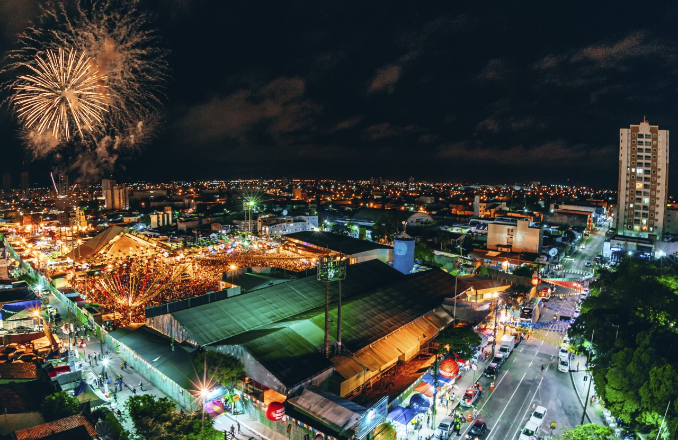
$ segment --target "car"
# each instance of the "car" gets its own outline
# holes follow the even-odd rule
[[[467,407],[471,407],[477,401],[481,394],[480,390],[474,388],[470,388],[465,391],[465,393],[460,402],[462,406]]]
[[[586,249],[586,244],[581,244],[580,247],[580,249]]]
[[[449,435],[454,425],[454,420],[450,417],[445,417],[439,424],[434,434],[434,438],[441,440],[446,439]]]
[[[584,265],[586,267],[592,267],[592,265],[593,265],[591,261],[586,261]]]
[[[530,423],[534,423],[540,427],[541,427],[545,419],[545,416],[547,412],[546,408],[542,406],[537,406],[533,412],[529,421]]]
[[[538,433],[540,426],[532,422],[528,422],[525,426],[520,433],[519,440],[526,440],[537,439]]]
[[[564,358],[560,357],[559,360],[558,367],[558,371],[561,372],[568,373],[570,368],[570,363],[568,358]]]
[[[569,359],[570,353],[566,348],[561,347],[559,350],[559,358],[563,358]]]
[[[506,359],[503,355],[504,354],[496,354],[492,360],[491,363],[493,363],[497,364],[497,367],[500,367],[505,363]]]
[[[588,298],[589,294],[590,293],[586,292],[587,291],[581,293],[580,298],[582,300],[586,300]]]
[[[483,373],[484,376],[495,379],[499,371],[499,366],[495,363],[490,363],[486,368]]]
[[[486,423],[481,420],[476,420],[469,430],[466,436],[466,440],[478,440],[482,438],[487,432],[487,427]]]

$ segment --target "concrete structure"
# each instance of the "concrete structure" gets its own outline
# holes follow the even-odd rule
[[[21,173],[21,191],[25,193],[29,190],[30,186],[30,182],[29,173],[25,171]]]
[[[645,120],[640,124],[620,129],[619,171],[617,221],[617,230],[619,234],[636,237],[646,237],[654,233],[661,241],[664,233],[668,184],[669,152],[669,130],[659,130],[658,126],[652,126]]]
[[[498,250],[504,252],[527,252],[538,253],[541,249],[543,233],[542,229],[538,227],[531,227],[529,221],[517,218],[515,222],[507,220],[489,223],[488,228],[487,249]]]
[[[69,189],[69,180],[68,176],[64,173],[59,173],[57,177],[57,195],[59,195],[63,196],[67,194]]]
[[[116,184],[116,181],[111,179],[102,179],[102,193],[105,203],[105,209],[110,210],[129,210],[129,189],[123,184]]]
[[[394,241],[394,248],[393,267],[400,272],[408,275],[414,267],[415,240],[405,234],[400,236],[397,236]]]
[[[269,235],[285,235],[297,232],[314,231],[318,230],[318,216],[313,215],[303,216],[276,216],[263,214],[257,218],[257,232]]]

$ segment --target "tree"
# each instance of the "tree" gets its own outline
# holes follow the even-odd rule
[[[100,408],[92,411],[92,417],[95,423],[97,432],[102,440],[129,440],[131,435],[123,428],[120,422],[112,411],[107,408]]]
[[[531,278],[533,275],[536,269],[534,266],[528,265],[521,265],[520,267],[516,268],[513,272],[514,275],[524,277]]]
[[[432,262],[434,257],[434,253],[432,249],[428,247],[426,243],[421,242],[415,244],[415,259],[424,262]]]
[[[651,432],[651,437],[655,438],[664,418],[664,412],[668,409],[662,435],[666,436],[678,428],[678,405],[675,398],[675,391],[678,387],[678,373],[675,367],[678,362],[678,352],[666,348],[678,346],[678,278],[671,267],[661,271],[653,264],[625,260],[615,273],[603,271],[591,290],[592,296],[583,304],[581,316],[570,329],[570,340],[576,351],[586,353],[592,361],[591,368],[597,393],[614,416],[620,418],[632,428]]]
[[[442,331],[436,340],[441,344],[449,346],[449,353],[456,353],[460,358],[467,359],[471,357],[475,354],[475,349],[470,347],[478,347],[482,341],[482,339],[470,326],[460,327],[456,327],[450,326]]]
[[[207,361],[207,378],[214,380],[228,387],[232,390],[236,378],[243,373],[244,367],[242,363],[239,359],[232,355],[210,350],[199,354],[195,360],[195,366],[198,373],[201,377],[204,371],[204,362]]]
[[[61,391],[56,393],[46,396],[41,406],[40,412],[45,421],[49,422],[57,420],[77,414],[80,412],[79,402],[66,391]]]
[[[177,411],[173,402],[167,398],[157,398],[152,395],[145,394],[130,397],[127,404],[130,416],[135,426],[137,434],[143,438],[149,440],[159,438],[167,440],[220,440],[224,438],[223,433],[213,428],[213,420],[209,417],[202,418],[200,411],[184,414]]]
[[[134,395],[129,398],[126,405],[136,430],[136,433],[146,439],[161,438],[166,438],[167,432],[167,425],[172,419],[175,412],[175,404],[167,397],[157,398],[150,394]]]
[[[560,438],[562,440],[610,440],[614,439],[614,430],[608,426],[603,426],[589,423],[591,424],[579,425],[572,429],[564,431]]]
[[[439,231],[436,235],[436,240],[440,245],[440,250],[442,251],[444,247],[444,245],[449,244],[451,240],[451,234],[447,231]]]

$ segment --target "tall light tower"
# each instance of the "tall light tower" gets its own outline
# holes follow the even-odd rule
[[[252,229],[253,211],[255,205],[255,201],[250,199],[245,199],[243,203],[243,209],[245,213],[245,221],[248,225],[248,229],[249,233],[252,233]]]
[[[319,257],[317,267],[317,280],[326,282],[325,315],[324,349],[326,357],[330,358],[329,329],[329,309],[330,297],[329,292],[330,286],[330,282],[339,281],[339,294],[337,318],[337,340],[339,352],[341,350],[341,282],[346,276],[346,259],[342,256],[327,256]]]

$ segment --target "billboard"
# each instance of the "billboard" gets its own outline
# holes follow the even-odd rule
[[[365,437],[387,418],[388,414],[388,396],[385,396],[376,403],[376,404],[367,410],[358,420],[356,430],[356,436],[359,440]]]
[[[346,260],[341,258],[334,258],[327,256],[319,257],[318,264],[317,279],[320,281],[325,281],[329,282],[343,280],[346,276]]]

